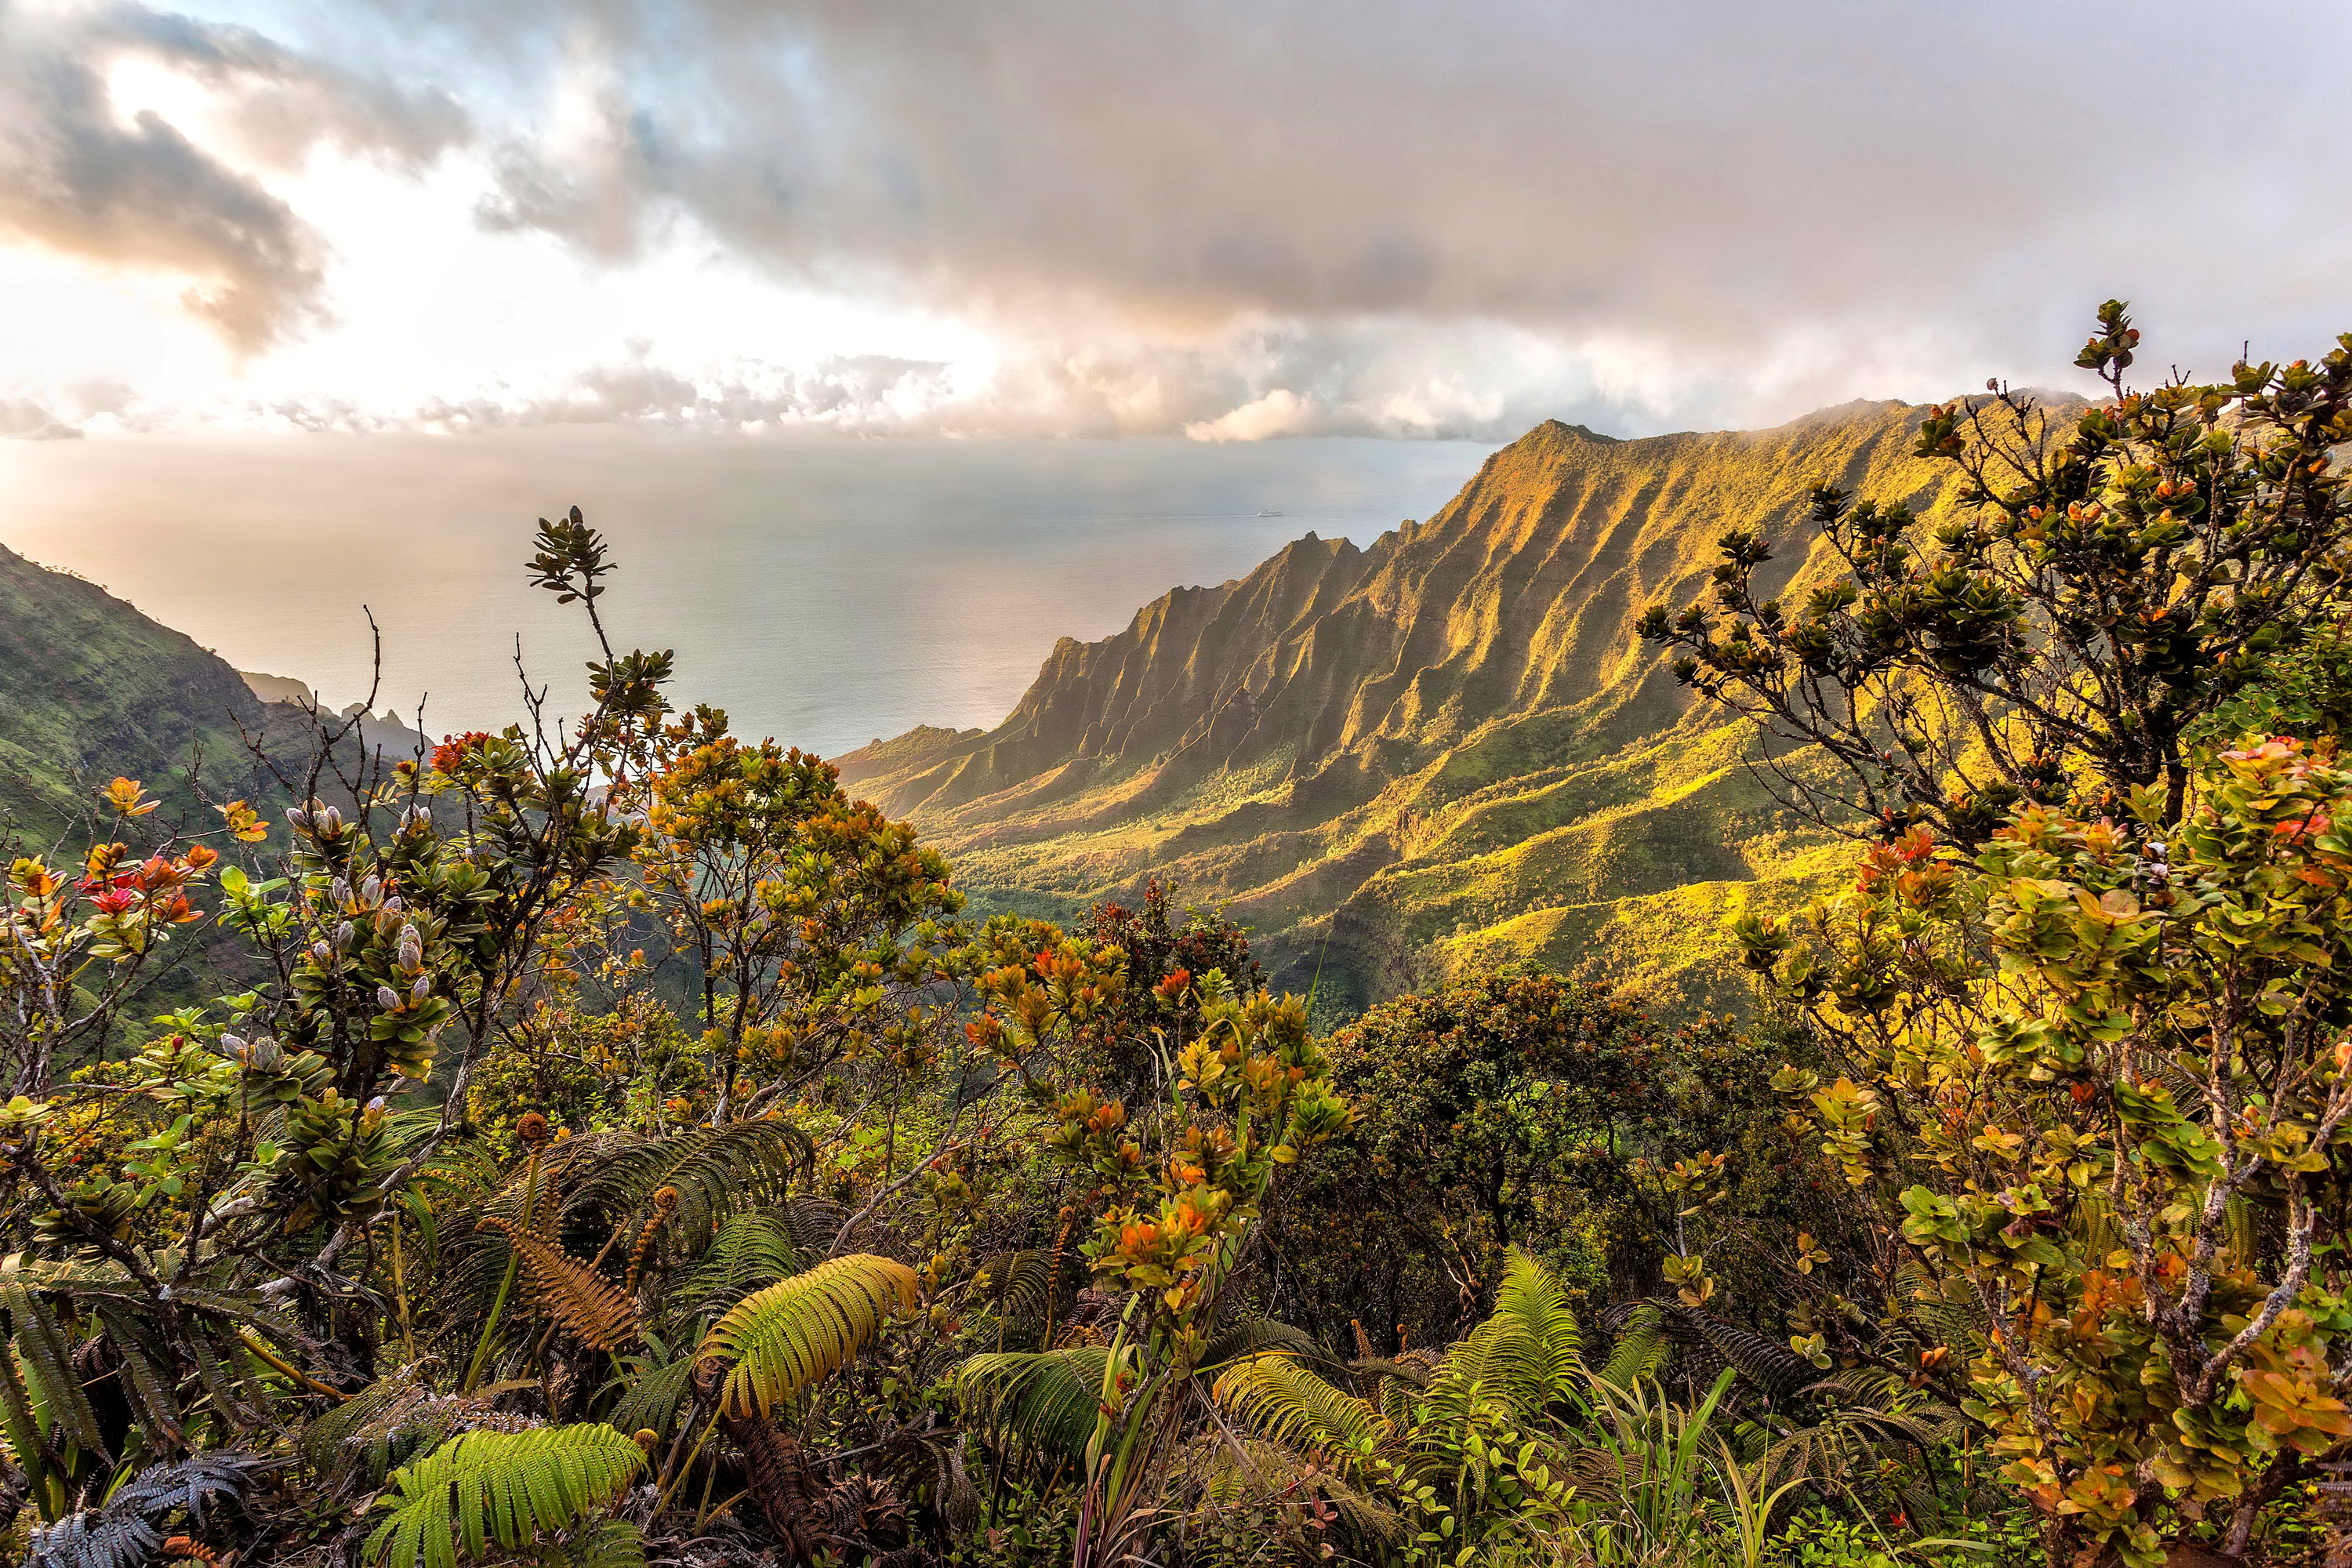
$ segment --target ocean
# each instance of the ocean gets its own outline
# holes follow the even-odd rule
[[[303,679],[335,707],[368,697],[373,662],[370,613],[383,639],[375,710],[391,709],[434,734],[503,724],[520,715],[518,665],[566,711],[582,701],[591,643],[577,613],[529,588],[524,566],[534,520],[575,504],[607,535],[619,567],[600,606],[617,643],[677,650],[677,700],[726,708],[737,730],[833,754],[920,723],[988,727],[1007,713],[1058,637],[1101,638],[1171,586],[1224,582],[1307,531],[1367,542],[1404,518],[1425,518],[1455,492],[1492,447],[1463,443],[1308,438],[1219,446],[1172,439],[1021,442],[697,436],[583,426],[444,437],[289,434],[0,442],[0,544],[96,582],[243,668]]]

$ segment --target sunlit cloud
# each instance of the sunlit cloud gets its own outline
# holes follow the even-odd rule
[[[2352,36],[2330,6],[2271,0],[2261,28],[2219,26],[2205,5],[1927,7],[1822,0],[1790,6],[1368,4],[1344,11],[1282,0],[1162,8],[1027,0],[986,7],[620,0],[592,7],[520,0],[300,6],[216,0],[182,16],[118,3],[0,8],[0,434],[37,437],[215,427],[444,430],[578,423],[993,437],[1182,434],[1211,442],[1327,435],[1499,438],[1549,416],[1622,432],[1769,421],[1853,396],[1939,397],[2000,375],[2059,381],[2090,304],[2129,294],[2163,353],[2212,371],[2238,348],[2305,353],[2340,328],[2352,204],[2324,167],[2263,152],[2330,137]],[[2232,132],[2147,107],[2227,101]]]

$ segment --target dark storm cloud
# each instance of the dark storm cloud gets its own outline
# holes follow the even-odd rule
[[[401,162],[421,161],[464,132],[464,117],[446,96],[404,94],[349,71],[302,60],[257,34],[122,5],[36,15],[0,3],[0,233],[111,266],[165,270],[193,279],[185,302],[244,352],[288,336],[320,310],[323,258],[318,238],[299,215],[251,176],[227,165],[152,110],[123,118],[109,100],[105,72],[125,55],[156,58],[221,90],[232,133],[257,161],[289,165],[319,141]]]
[[[713,0],[553,5],[515,1],[446,11],[436,37],[505,61],[520,113],[507,124],[491,223],[554,231],[598,256],[619,258],[681,215],[786,273],[820,281],[882,279],[923,299],[1041,316],[1087,300],[1179,339],[1247,311],[1304,321],[1383,314],[1664,334],[1699,349],[1749,350],[1789,333],[1947,322],[1984,348],[2050,353],[2096,297],[2133,292],[2201,353],[2265,331],[2312,333],[2346,313],[2342,264],[2352,257],[2352,191],[2340,162],[2297,152],[2335,141],[2340,82],[2352,58],[2352,14],[2328,4],[1937,5],[1896,0],[1601,5],[1254,1],[1138,5],[1073,0],[740,5]],[[545,108],[568,94],[564,132],[547,133]]]

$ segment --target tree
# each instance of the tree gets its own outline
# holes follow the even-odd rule
[[[1624,1198],[1623,1168],[1650,1141],[1642,1135],[1672,1114],[1659,1031],[1635,1008],[1597,986],[1577,984],[1537,970],[1485,973],[1376,1005],[1331,1038],[1335,1085],[1360,1108],[1357,1124],[1332,1153],[1369,1183],[1366,1209],[1408,1227],[1423,1256],[1444,1259],[1456,1294],[1459,1323],[1474,1320],[1497,1279],[1509,1247],[1529,1243],[1540,1219],[1558,1239],[1559,1200],[1566,1184]]]
[[[1798,802],[1820,820],[1863,825],[1887,838],[1926,822],[1959,843],[1979,843],[2020,801],[2087,807],[2153,784],[2167,826],[2187,809],[2190,737],[2201,720],[2251,684],[2352,565],[2352,510],[2336,449],[2352,438],[2352,334],[2318,362],[2239,363],[2226,384],[2126,386],[2140,337],[2120,302],[2109,301],[2077,363],[2101,375],[2110,395],[2067,420],[2006,388],[1934,409],[1921,426],[1916,455],[1952,466],[1959,514],[1930,530],[1904,505],[1861,500],[1832,486],[1813,491],[1810,516],[1832,563],[1832,576],[1791,610],[1759,584],[1774,546],[1758,531],[1725,533],[1711,600],[1647,612],[1641,635],[1675,651],[1676,679],[1759,721]],[[1813,748],[1843,774],[1844,786],[1822,782],[1799,748]]]
[[[2243,1552],[2263,1509],[2318,1464],[2352,1453],[2352,1306],[2341,1262],[2352,1198],[2352,777],[2327,747],[2274,739],[2228,752],[2184,786],[2193,807],[2177,815],[2163,779],[2136,789],[2126,825],[2026,805],[1973,857],[1915,829],[1867,854],[1854,884],[1797,924],[1750,919],[1738,928],[1750,963],[1838,1048],[1844,1077],[1789,1068],[1776,1080],[1856,1186],[1884,1191],[1941,1297],[1983,1324],[1983,1350],[1968,1367],[1971,1414],[1992,1431],[2005,1478],[2042,1510],[2051,1562],[2106,1546],[2141,1565],[2206,1530],[2224,1554]]]
[[[714,1094],[709,1117],[715,1127],[734,1112],[737,1077],[748,1068],[758,1081],[745,1110],[753,1113],[848,1057],[881,1045],[924,1052],[943,1014],[924,994],[953,975],[944,958],[963,938],[953,918],[962,904],[944,861],[906,825],[845,795],[833,764],[771,740],[750,745],[729,734],[725,714],[706,707],[665,726],[639,750],[635,779],[615,793],[644,817],[636,847],[641,897],[656,910],[690,968]]]

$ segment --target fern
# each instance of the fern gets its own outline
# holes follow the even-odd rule
[[[984,1426],[1064,1458],[1081,1456],[1097,1424],[1109,1351],[1097,1344],[1050,1351],[988,1352],[970,1357],[954,1372],[953,1384],[967,1415]]]
[[[1368,1401],[1338,1389],[1281,1352],[1259,1354],[1228,1367],[1213,1386],[1213,1399],[1237,1420],[1268,1440],[1289,1447],[1359,1451],[1383,1444],[1395,1434],[1391,1422]]]
[[[1307,1331],[1269,1318],[1249,1318],[1223,1330],[1209,1341],[1199,1359],[1198,1371],[1208,1375],[1253,1355],[1279,1351],[1306,1364],[1334,1373],[1342,1370],[1340,1362]]]
[[[593,1423],[516,1433],[478,1432],[464,1434],[393,1475],[383,1503],[392,1512],[369,1538],[366,1552],[372,1562],[397,1568],[455,1568],[459,1549],[479,1558],[492,1541],[509,1551],[524,1548],[543,1533],[564,1529],[603,1509],[626,1489],[645,1462],[637,1444],[607,1425]]]
[[[690,1314],[719,1310],[746,1292],[796,1273],[802,1250],[786,1214],[773,1209],[736,1214],[724,1220],[699,1258],[677,1279],[673,1299]]]
[[[1786,1343],[1720,1319],[1706,1311],[1661,1300],[1653,1304],[1664,1314],[1664,1331],[1679,1347],[1702,1352],[1695,1357],[1694,1380],[1707,1377],[1717,1366],[1731,1367],[1766,1395],[1776,1400],[1792,1397],[1818,1379],[1818,1369]]]
[[[713,1238],[722,1218],[741,1209],[771,1206],[782,1199],[792,1176],[806,1169],[814,1151],[804,1132],[782,1120],[739,1122],[717,1129],[698,1127],[660,1137],[600,1139],[589,1173],[566,1207],[593,1210],[608,1228],[650,1203],[664,1186],[677,1188],[680,1197],[674,1222],[688,1256],[698,1256]]]
[[[664,1365],[649,1366],[628,1383],[627,1390],[611,1411],[610,1421],[617,1429],[632,1434],[647,1429],[667,1436],[689,1390],[695,1361],[689,1356]]]
[[[1429,1392],[1430,1404],[1444,1419],[1464,1420],[1477,1397],[1500,1398],[1520,1416],[1531,1416],[1557,1401],[1578,1398],[1586,1379],[1580,1355],[1580,1333],[1560,1282],[1532,1256],[1515,1247],[1509,1250],[1505,1279],[1498,1288],[1495,1310],[1465,1341],[1450,1350]]]
[[[208,1505],[223,1500],[240,1508],[254,1475],[264,1462],[253,1456],[232,1450],[212,1450],[195,1454],[182,1462],[150,1465],[117,1488],[106,1506],[135,1510],[152,1521],[183,1510],[194,1527],[203,1528]]]
[[[416,1379],[412,1369],[404,1369],[376,1381],[311,1421],[303,1430],[298,1447],[313,1473],[337,1488],[355,1476],[370,1486],[379,1485],[392,1469],[450,1436],[459,1426],[458,1401],[436,1394]]]
[[[33,1531],[25,1568],[142,1568],[163,1542],[161,1533],[140,1514],[98,1510],[70,1515],[45,1528]]]
[[[12,1279],[0,1286],[0,1310],[5,1312],[17,1352],[47,1396],[49,1413],[56,1425],[58,1436],[73,1447],[97,1451],[104,1448],[96,1415],[69,1362],[73,1342],[49,1309],[32,1290]]]
[[[1044,1318],[1053,1295],[1053,1270],[1046,1254],[1032,1248],[997,1254],[984,1260],[972,1275],[971,1289],[977,1299],[1000,1319],[1020,1321],[1033,1321]]]
[[[777,1402],[788,1399],[825,1378],[854,1357],[894,1310],[912,1309],[919,1285],[912,1268],[867,1253],[834,1258],[746,1297],[712,1327],[697,1352],[697,1363],[728,1369],[720,1392],[721,1406],[730,1416],[766,1415]]]
[[[1212,1508],[1228,1507],[1247,1498],[1270,1498],[1280,1503],[1293,1502],[1300,1492],[1318,1495],[1330,1504],[1339,1521],[1363,1550],[1356,1554],[1363,1561],[1386,1559],[1404,1541],[1404,1520],[1396,1510],[1351,1486],[1328,1468],[1302,1461],[1296,1453],[1266,1440],[1246,1437],[1234,1441],[1204,1434],[1176,1457],[1175,1467]]]
[[[1607,1363],[1595,1374],[1600,1380],[1620,1389],[1631,1389],[1641,1380],[1654,1375],[1663,1360],[1666,1343],[1661,1313],[1654,1304],[1643,1303],[1637,1306],[1622,1325]]]
[[[183,1462],[150,1465],[116,1487],[102,1507],[69,1516],[31,1534],[26,1568],[142,1568],[164,1543],[160,1522],[176,1513],[184,1513],[192,1529],[203,1530],[210,1509],[222,1502],[241,1508],[253,1476],[264,1464],[257,1457],[232,1449],[198,1453]]]
[[[544,1568],[646,1568],[645,1540],[639,1526],[624,1519],[593,1522],[565,1533],[561,1539],[535,1547],[528,1560]]]
[[[534,1233],[491,1215],[478,1223],[502,1232],[531,1276],[540,1310],[593,1351],[613,1351],[635,1341],[639,1333],[635,1307],[619,1286]]]

